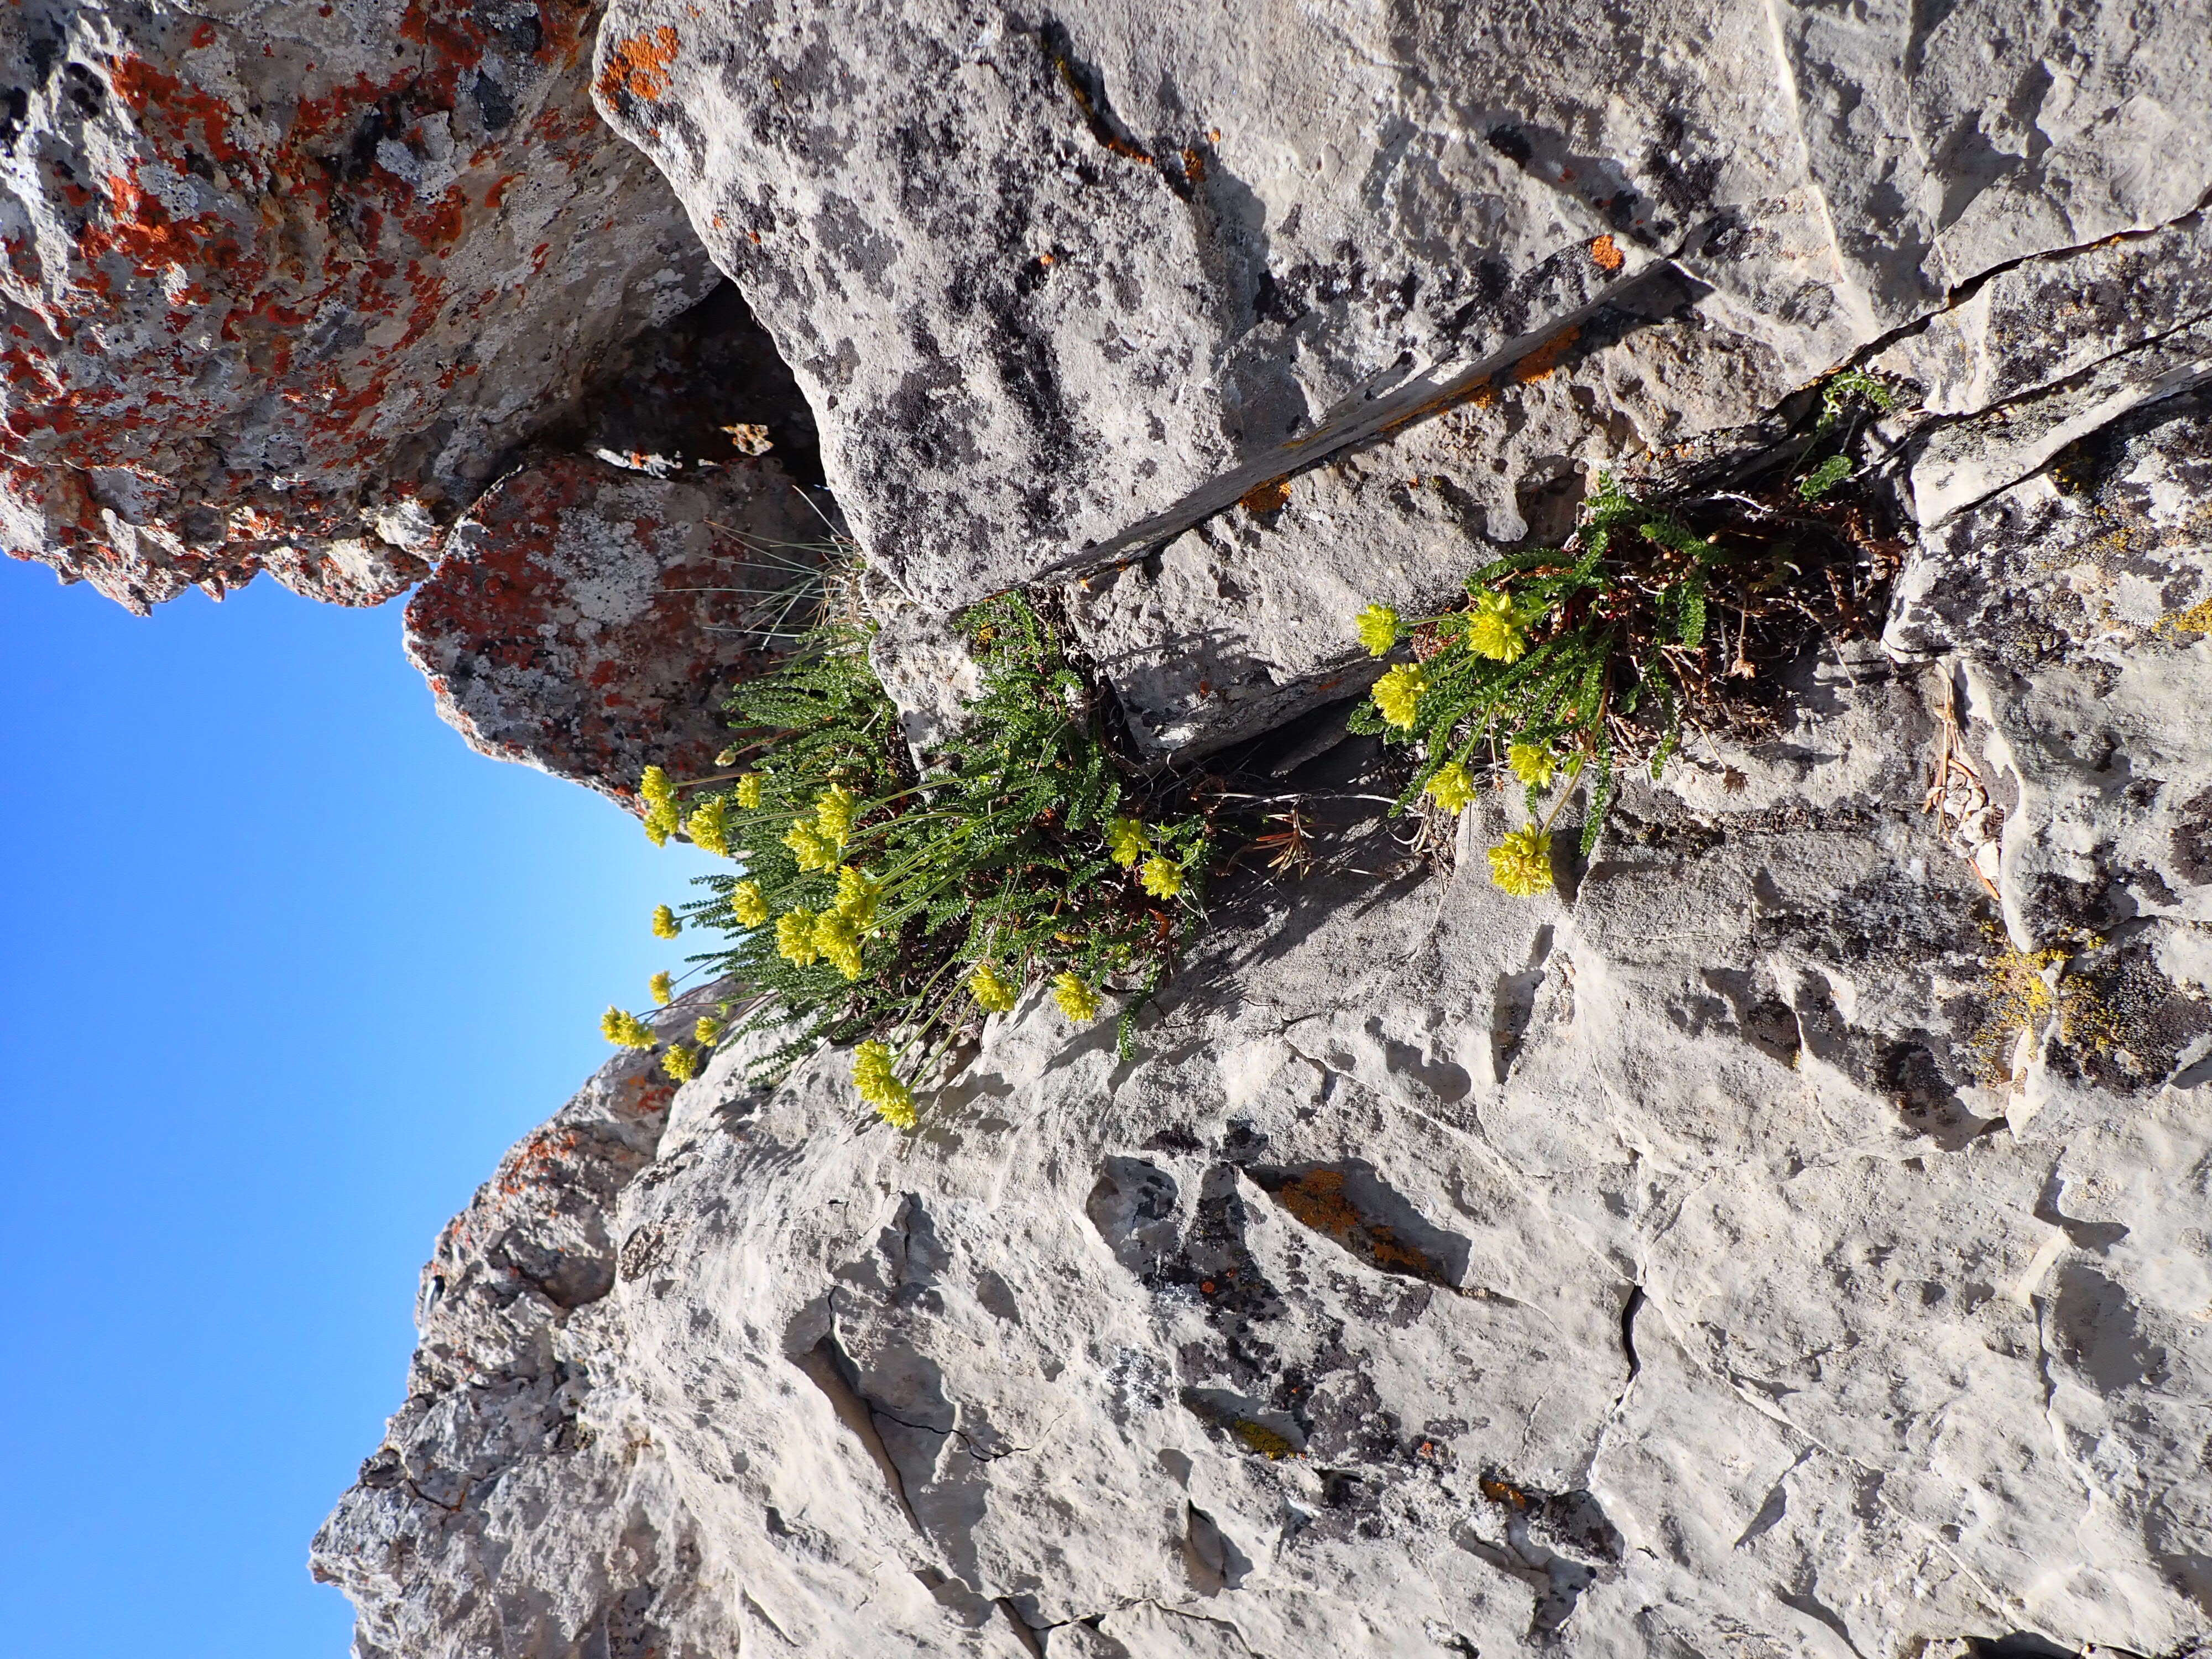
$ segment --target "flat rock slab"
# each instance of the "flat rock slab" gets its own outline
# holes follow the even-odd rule
[[[452,532],[446,556],[407,605],[407,654],[428,678],[440,712],[479,752],[532,765],[631,804],[644,766],[659,763],[678,775],[704,775],[731,738],[724,703],[736,681],[779,659],[786,641],[777,637],[785,593],[802,593],[819,556],[823,523],[775,458],[733,461],[665,480],[581,457],[544,460],[501,481]]]
[[[585,84],[594,9],[410,0],[196,13],[157,5],[30,0],[0,20],[9,106],[0,123],[3,423],[0,423],[0,543],[142,611],[197,582],[218,593],[265,568],[307,595],[360,605],[386,599],[422,575],[439,536],[517,444],[565,413],[602,352],[705,295],[715,278],[664,184],[593,115]]]

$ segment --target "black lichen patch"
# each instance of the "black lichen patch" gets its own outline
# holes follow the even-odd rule
[[[2156,1090],[2171,1078],[2184,1053],[2212,1030],[2212,1002],[2191,994],[2160,972],[2148,942],[2138,938],[2082,953],[2068,963],[2053,997],[2057,1031],[2050,1061],[2053,1073],[2125,1094]]]

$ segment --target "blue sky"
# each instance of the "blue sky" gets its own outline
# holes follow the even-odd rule
[[[299,600],[265,579],[217,606],[194,592],[143,620],[34,566],[0,563],[0,1248],[10,1269],[0,1358],[0,1627],[15,1659],[339,1659],[349,1638],[348,1604],[305,1573],[307,1541],[402,1397],[416,1272],[440,1229],[516,1137],[554,1111],[606,1053],[595,1025],[609,1000],[644,1004],[643,979],[678,954],[648,934],[651,905],[683,897],[698,854],[653,849],[620,811],[576,787],[473,755],[442,722],[401,651],[399,605],[353,611]]]

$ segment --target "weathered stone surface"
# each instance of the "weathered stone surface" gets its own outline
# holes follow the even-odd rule
[[[738,279],[832,424],[824,460],[865,546],[933,609],[1176,532],[1394,414],[1553,336],[1659,259],[1711,286],[1715,321],[1770,349],[1795,383],[1942,306],[1948,293],[1999,265],[2180,219],[2212,185],[2212,31],[2197,1],[2105,20],[1974,0],[1927,15],[1896,0],[1848,13],[1738,0],[1720,6],[1571,4],[1476,15],[1449,8],[1382,5],[1316,14],[1261,0],[1189,8],[1088,0],[1046,21],[976,0],[944,0],[864,16],[790,0],[703,15],[673,0],[620,0],[603,31],[597,88],[606,113],[670,174],[718,261]]]
[[[797,484],[773,457],[733,460],[665,479],[575,456],[541,461],[501,481],[452,531],[446,556],[407,605],[405,647],[428,680],[441,714],[481,752],[571,778],[630,804],[643,767],[659,763],[679,775],[704,776],[731,738],[724,704],[734,683],[780,656],[778,592],[798,592],[817,556],[823,526]]]
[[[2003,849],[2008,919],[2022,940],[2057,939],[2082,926],[2101,932],[2161,915],[2212,923],[2211,896],[2192,886],[2211,866],[2194,852],[2212,821],[2212,752],[2197,722],[2179,711],[2212,709],[2212,612],[2189,613],[2212,601],[2212,396],[2201,392],[2150,404],[2065,452],[2056,465],[1927,532],[1900,579],[1887,641],[1899,653],[1959,653],[1967,702],[1998,738],[1990,754],[2006,813]]]
[[[354,1491],[318,1537],[310,1564],[318,1578],[343,1587],[363,1611],[353,1649],[358,1659],[393,1659],[424,1654],[705,1654],[731,1621],[698,1573],[701,1552],[652,1448],[602,1437],[580,1414],[593,1382],[574,1348],[620,1272],[619,1240],[608,1232],[617,1194],[652,1163],[674,1090],[651,1056],[626,1054],[607,1064],[554,1119],[516,1145],[466,1210],[447,1224],[422,1275],[416,1313],[422,1340],[410,1371],[407,1400]],[[657,1024],[671,1036],[695,1018],[704,1000],[692,997],[666,1010]]]
[[[652,1167],[613,1200],[619,1280],[566,1339],[595,1444],[626,1444],[699,1559],[690,1580],[740,1643],[792,1652],[1124,1656],[1827,1653],[1906,1659],[2018,1632],[2140,1654],[2185,1653],[2212,1635],[2212,1478],[2205,1474],[2212,1025],[2203,915],[2212,871],[2169,853],[2158,868],[2184,903],[2078,951],[2041,1029],[2009,1024],[1998,914],[1923,805],[1941,677],[1979,665],[1894,665],[1871,648],[1805,665],[1790,721],[1771,744],[1698,756],[1662,790],[1635,787],[1594,861],[1545,903],[1511,901],[1480,879],[1479,849],[1512,814],[1497,799],[1465,815],[1456,877],[1394,867],[1390,841],[1353,821],[1320,876],[1228,907],[1122,1065],[1108,1025],[1073,1032],[1041,994],[989,1028],[980,1058],[909,1139],[866,1122],[832,1053],[763,1096],[723,1060],[679,1093]],[[553,1614],[453,1553],[408,1587],[348,1565],[375,1540],[436,1518],[399,1485],[364,1483],[324,1534],[320,1559],[367,1596],[368,1628],[470,1586],[509,1611],[507,1651],[554,1648],[588,1615],[563,1585]],[[1961,751],[1994,775],[2031,741],[2101,713],[2017,699],[1961,715]],[[2159,757],[2184,755],[2199,704],[2151,710]],[[489,1501],[438,1522],[458,1535],[499,1536]],[[550,1495],[564,1466],[544,1452],[512,1467]],[[599,1537],[607,1509],[580,1487],[578,1537]],[[661,1595],[652,1565],[592,1593]],[[465,1653],[461,1639],[428,1633],[410,1654]],[[2023,813],[2007,835],[2067,833]]]
[[[1757,420],[1793,389],[1773,352],[1711,322],[1679,283],[1648,283],[1628,305],[1604,307],[1563,341],[1457,394],[1444,409],[1340,453],[1187,532],[1147,559],[1069,585],[1066,606],[1078,636],[1114,686],[1137,741],[1152,758],[1197,755],[1266,730],[1321,700],[1358,690],[1371,674],[1356,642],[1353,617],[1368,603],[1391,605],[1410,617],[1456,603],[1467,574],[1509,550],[1564,538],[1592,476],[1669,448],[1685,437],[1723,432]]]
[[[197,581],[218,592],[265,568],[304,593],[353,604],[388,599],[422,574],[440,533],[515,445],[567,411],[601,353],[697,300],[715,280],[665,185],[592,115],[583,80],[593,9],[418,0],[188,12],[156,5],[32,0],[0,23],[9,102],[0,126],[5,416],[0,440],[0,541],[141,611]]]

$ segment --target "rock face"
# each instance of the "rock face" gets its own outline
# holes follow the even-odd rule
[[[564,413],[605,351],[701,298],[715,279],[665,187],[592,115],[584,82],[593,8],[411,0],[192,13],[156,5],[30,0],[0,23],[9,101],[0,125],[6,407],[0,449],[0,540],[140,611],[197,582],[219,593],[265,568],[301,592],[346,603],[376,603],[423,574],[441,530],[479,492],[507,452]]]
[[[1374,754],[1316,717],[1281,765],[1313,812],[1321,865],[1304,883],[1232,884],[1126,1061],[1032,994],[903,1137],[866,1117],[833,1051],[764,1092],[726,1055],[679,1091],[627,1055],[507,1158],[426,1269],[409,1397],[314,1546],[315,1570],[356,1601],[360,1659],[890,1654],[1160,1659],[1506,1654],[1906,1659],[2084,1649],[2178,1658],[2212,1644],[2212,749],[2211,12],[2203,0],[2085,13],[1988,0],[1364,7],[1077,0],[1048,15],[969,0],[874,8],[615,0],[585,67],[597,12],[428,1],[195,14],[35,0],[3,27],[7,544],[137,607],[266,570],[319,597],[366,603],[415,584],[408,647],[472,744],[624,797],[647,763],[706,770],[726,687],[770,650],[762,605],[829,528],[799,493],[829,482],[868,559],[882,673],[926,746],[974,686],[950,622],[986,592],[1040,585],[1121,705],[1140,762],[1188,763],[1361,690],[1352,611],[1435,603],[1492,556],[1563,535],[1597,471],[1711,487],[1803,441],[1826,374],[1867,368],[1901,395],[1862,454],[1910,544],[1882,640],[1809,649],[1771,742],[1694,741],[1540,902],[1509,899],[1481,878],[1503,807],[1470,808],[1452,860],[1416,860],[1372,807]]]
[[[1463,819],[1461,874],[1423,873],[1371,820],[1332,819],[1322,874],[1230,907],[1121,1065],[1106,1025],[1074,1032],[1040,994],[993,1026],[973,1066],[908,1139],[866,1121],[832,1053],[769,1095],[747,1090],[728,1057],[678,1092],[651,1159],[589,1222],[548,1222],[536,1251],[574,1249],[597,1299],[512,1280],[501,1302],[434,1307],[410,1402],[317,1544],[320,1567],[363,1599],[362,1655],[584,1651],[621,1620],[635,1651],[1130,1656],[1835,1653],[1902,1659],[2020,1632],[2142,1655],[2185,1654],[2212,1635],[2212,1505],[2202,1408],[2212,1380],[2212,879],[2185,826],[2157,867],[2168,891],[2075,959],[2040,1018],[1983,890],[1923,805],[1947,679],[1963,683],[1956,751],[2016,804],[2004,827],[2008,890],[2073,832],[2054,800],[2041,698],[1985,693],[2008,672],[1996,653],[1899,667],[1868,649],[1806,667],[1792,727],[1758,750],[1704,750],[1667,791],[1640,790],[1559,902],[1510,900],[1477,873],[1501,808]],[[2059,719],[2129,722],[2140,754],[2182,757],[2158,799],[2208,787],[2193,714],[2212,693],[2212,641],[2165,635],[2130,647],[2168,699],[2066,706]],[[517,1327],[559,1361],[573,1431],[505,1405]],[[451,1233],[431,1273],[487,1285],[495,1247]],[[2043,673],[2094,672],[2065,650]]]
[[[316,1542],[316,1576],[343,1587],[364,1611],[354,1650],[362,1656],[443,1652],[647,1654],[685,1592],[673,1583],[659,1607],[638,1582],[682,1572],[697,1559],[679,1507],[654,1471],[636,1472],[635,1449],[600,1439],[577,1415],[590,1381],[562,1348],[568,1333],[603,1304],[617,1269],[611,1209],[623,1188],[652,1163],[672,1095],[650,1056],[612,1061],[556,1116],[513,1149],[468,1209],[448,1224],[422,1276],[416,1315],[424,1339],[410,1371],[408,1405],[389,1426],[386,1448],[363,1468],[361,1486]],[[696,1012],[689,999],[661,1017],[670,1036]],[[540,1645],[556,1629],[568,1646]],[[483,1592],[504,1582],[512,1597]]]
[[[1084,0],[1045,16],[972,0],[938,0],[878,14],[781,0],[718,20],[671,0],[617,0],[602,30],[595,88],[603,111],[659,164],[830,420],[824,463],[864,545],[928,610],[1161,545],[1255,490],[1451,400],[1498,392],[1586,335],[1610,341],[1673,315],[1685,340],[1588,372],[1641,395],[1580,403],[1516,447],[1509,411],[1478,416],[1482,453],[1447,476],[1470,545],[1438,556],[1462,568],[1525,532],[1519,502],[1571,470],[1759,408],[1987,284],[2002,311],[2008,266],[2182,219],[2212,186],[2212,18],[2201,0],[2097,19],[1983,0],[1933,8],[1585,3],[1506,9],[1390,4],[1319,12],[1258,0],[1223,6]],[[1279,569],[1248,635],[1228,623],[1186,688],[1170,659],[1190,654],[1191,623],[1150,617],[1195,581],[1234,594],[1252,586],[1232,529],[1184,550],[1162,592],[1108,600],[1101,640],[1139,665],[1133,720],[1166,749],[1224,738],[1195,682],[1263,720],[1282,685],[1312,675],[1314,612],[1377,550],[1383,567],[1419,520],[1382,480],[1356,509],[1327,481],[1314,484],[1334,565],[1304,592]],[[2065,331],[2092,359],[2131,313],[2146,338],[2161,307],[2125,280],[2101,323]],[[2188,258],[2157,258],[2176,315],[2204,309]],[[2002,373],[1962,388],[1975,409],[2008,394]],[[1285,569],[1312,544],[1291,524]]]
[[[780,656],[779,620],[805,610],[824,529],[795,482],[772,457],[734,461],[664,479],[569,456],[533,465],[501,481],[451,532],[447,556],[407,605],[405,649],[429,681],[441,714],[482,753],[524,763],[631,802],[644,766],[660,763],[678,775],[706,775],[731,736],[722,705],[734,683]]]

